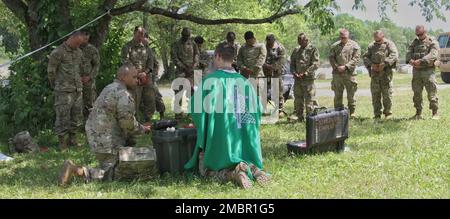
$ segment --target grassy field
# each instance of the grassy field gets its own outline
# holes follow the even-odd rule
[[[350,122],[350,137],[346,142],[346,151],[342,153],[328,153],[319,155],[299,156],[287,155],[286,142],[305,138],[305,124],[289,124],[283,120],[277,125],[263,125],[261,132],[265,168],[269,171],[272,177],[272,183],[266,187],[255,186],[249,190],[242,190],[230,184],[222,184],[212,180],[195,177],[180,177],[164,176],[153,181],[118,182],[85,184],[77,180],[69,188],[61,188],[56,185],[57,173],[64,159],[70,159],[80,164],[95,165],[96,161],[87,148],[75,149],[65,152],[58,152],[53,148],[57,141],[53,138],[47,137],[52,148],[49,152],[35,155],[14,155],[15,161],[0,164],[0,198],[450,198],[450,134],[447,128],[450,123],[450,89],[441,89],[439,93],[442,118],[438,121],[430,120],[431,112],[426,109],[424,115],[426,119],[421,121],[411,121],[406,119],[414,114],[411,90],[403,90],[395,93],[393,111],[395,116],[394,120],[376,122],[372,120],[372,109],[370,97],[359,97],[357,105],[358,118]],[[410,83],[410,75],[395,75],[395,87],[408,87]],[[369,84],[368,76],[359,76],[360,89],[367,89]],[[332,106],[332,97],[320,97],[319,102],[325,106]],[[292,111],[292,99],[287,104],[288,111]],[[7,147],[3,144],[0,151],[5,152]],[[424,104],[425,110],[429,104],[426,100]]]

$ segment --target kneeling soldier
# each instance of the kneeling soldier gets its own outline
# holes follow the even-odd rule
[[[70,160],[65,161],[59,179],[60,185],[65,185],[70,182],[72,176],[84,177],[88,181],[95,179],[100,180],[113,180],[118,159],[118,148],[127,145],[133,145],[135,136],[150,131],[150,127],[139,124],[135,117],[135,103],[133,97],[133,90],[137,85],[137,69],[133,66],[128,64],[121,67],[118,72],[116,80],[105,88],[95,102],[92,112],[90,114],[85,127],[87,138],[92,151],[95,155],[100,164],[99,168],[93,168],[77,166]]]

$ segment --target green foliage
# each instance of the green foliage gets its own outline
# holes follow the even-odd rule
[[[96,82],[97,90],[100,91],[107,85],[113,81],[116,75],[117,70],[120,64],[120,55],[122,47],[126,42],[128,40],[129,32],[125,32],[125,26],[121,20],[114,20],[111,25],[109,33],[105,41],[100,50],[100,64],[101,64],[98,76],[97,75]]]
[[[0,89],[0,108],[1,134],[0,138],[4,140],[10,137],[20,131],[27,130],[34,135],[38,133],[40,130],[51,129],[53,125],[54,117],[54,111],[52,110],[53,102],[53,95],[46,78],[42,73],[46,71],[46,66],[30,59],[26,59],[16,63],[11,67],[12,73],[9,78],[11,86]]]

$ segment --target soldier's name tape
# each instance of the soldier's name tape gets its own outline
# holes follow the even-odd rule
[[[89,22],[74,30],[60,38],[50,43],[46,44],[46,45],[35,50],[25,54],[17,58],[0,65],[0,68],[10,65],[25,58],[34,54],[35,53],[45,49],[50,46],[57,42],[58,42],[73,34],[75,32],[81,30],[86,27],[102,18],[103,17],[110,14],[110,9],[103,14],[97,17]]]

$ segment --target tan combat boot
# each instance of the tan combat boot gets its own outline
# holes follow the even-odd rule
[[[64,163],[59,175],[58,181],[60,186],[65,186],[69,183],[70,183],[72,176],[83,177],[85,176],[84,169],[81,167],[77,166],[70,160],[65,160]]]
[[[416,114],[410,118],[412,119],[410,120],[419,120],[423,119],[422,115],[422,111],[420,110],[416,110]]]
[[[393,114],[391,113],[386,113],[385,115],[385,119],[387,119],[388,120],[393,118]]]
[[[438,110],[437,109],[433,109],[432,112],[432,119],[435,120],[439,120]]]
[[[59,149],[63,151],[63,150],[67,150],[68,148],[67,143],[65,137],[65,135],[60,135],[59,137],[58,135],[59,143]]]
[[[289,118],[288,116],[288,121],[291,122],[304,122],[304,118],[303,116],[299,116],[295,114],[291,115]]]

